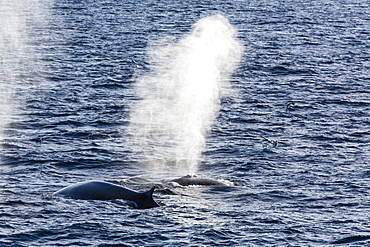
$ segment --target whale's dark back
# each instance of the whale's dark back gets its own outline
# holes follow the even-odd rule
[[[62,195],[71,197],[76,199],[91,200],[106,200],[121,199],[130,201],[135,202],[138,208],[142,209],[155,207],[159,206],[154,200],[152,196],[154,191],[155,187],[146,192],[141,193],[130,190],[121,186],[110,183],[99,181],[86,181],[69,186],[60,190],[55,193],[57,195]]]
[[[195,185],[206,186],[210,186],[219,185],[223,186],[228,185],[223,182],[218,180],[207,178],[202,178],[188,175],[177,179],[171,180],[183,186]]]

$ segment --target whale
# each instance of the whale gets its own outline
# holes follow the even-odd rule
[[[65,196],[70,197],[75,199],[90,200],[109,200],[120,199],[128,201],[133,202],[133,206],[140,209],[146,209],[160,206],[154,201],[152,196],[156,186],[145,192],[137,192],[118,185],[106,182],[100,181],[96,181],[92,180],[90,181],[86,181],[74,184],[64,188],[54,193],[54,195],[61,196]]]
[[[230,182],[224,181],[208,178],[204,178],[198,177],[194,175],[188,175],[175,179],[173,179],[172,182],[175,182],[179,184],[179,185],[186,186],[196,185],[199,186],[228,186],[233,184]]]

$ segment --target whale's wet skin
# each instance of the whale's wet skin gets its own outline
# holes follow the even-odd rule
[[[55,195],[59,195],[68,196],[76,199],[93,200],[106,200],[121,199],[133,202],[136,208],[145,209],[159,206],[153,199],[152,197],[155,187],[146,192],[140,193],[130,190],[121,186],[110,183],[99,181],[86,181],[71,185],[56,192]]]
[[[210,178],[206,178],[188,175],[183,177],[182,177],[171,180],[173,182],[175,182],[179,184],[179,185],[186,186],[196,185],[203,186],[226,186],[233,185],[233,183],[228,181],[224,181]]]
[[[0,246],[301,246],[369,246],[370,136],[370,63],[370,2],[366,0],[283,0],[154,1],[150,0],[130,1],[97,0],[81,1],[24,0],[1,0],[0,8]],[[146,192],[155,184],[154,199],[161,206],[143,210],[132,209],[118,200],[84,200],[52,195],[64,186],[90,181],[115,181],[129,194]],[[244,48],[240,62],[229,75],[230,47],[237,40]],[[214,185],[194,185],[194,183],[211,184],[205,179],[233,182],[234,186]],[[199,176],[186,178],[187,173]]]

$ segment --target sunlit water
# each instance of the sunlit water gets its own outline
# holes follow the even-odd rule
[[[185,1],[181,2],[131,1],[32,1],[0,1],[1,34],[0,103],[1,184],[0,197],[0,243],[4,246],[195,246],[203,245],[228,246],[329,246],[336,245],[365,246],[370,244],[369,207],[370,150],[369,51],[370,7],[368,1]],[[165,182],[178,176],[165,167],[160,180],[150,168],[157,157],[146,157],[145,152],[135,151],[130,126],[133,112],[143,99],[137,83],[154,72],[149,55],[152,48],[167,39],[169,44],[176,44],[192,32],[192,26],[200,20],[221,13],[235,30],[237,39],[245,49],[239,65],[230,77],[209,128],[204,149],[197,159],[199,176],[232,181],[236,186],[222,187],[183,187]],[[162,207],[145,210],[136,210],[120,202],[104,201],[86,201],[55,197],[51,194],[66,185],[90,179],[96,179],[119,183],[134,190],[144,191],[154,184],[158,186],[154,196]]]

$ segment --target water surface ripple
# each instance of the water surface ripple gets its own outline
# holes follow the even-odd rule
[[[3,24],[0,36],[2,67],[0,71],[1,106],[0,141],[1,148],[0,185],[0,246],[336,246],[365,246],[370,244],[369,198],[370,184],[370,102],[369,98],[370,86],[370,3],[366,0],[312,1],[256,1],[195,1],[113,1],[109,0],[69,1],[30,0],[26,2],[18,0],[0,2],[0,19]],[[222,99],[219,113],[207,139],[207,147],[199,167],[199,175],[234,182],[233,187],[178,187],[150,178],[142,157],[135,155],[125,141],[131,106],[139,99],[134,86],[135,77],[148,71],[146,48],[151,41],[169,35],[179,38],[189,32],[192,24],[201,18],[221,12],[238,31],[238,38],[245,47],[242,63],[232,76],[233,92]],[[110,201],[84,201],[55,197],[51,194],[66,185],[94,178],[118,183],[141,192],[157,183],[158,187],[154,195],[161,207],[145,210],[135,210],[123,203]]]

